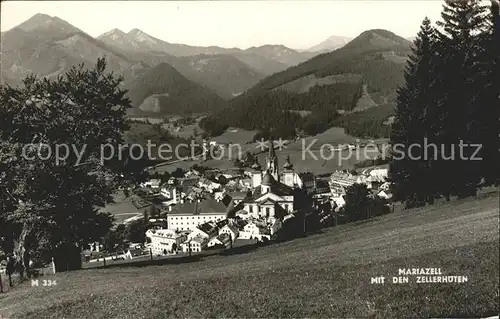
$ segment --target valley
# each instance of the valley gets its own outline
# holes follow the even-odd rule
[[[499,304],[499,196],[500,174],[498,144],[499,79],[500,2],[446,0],[397,3],[365,1],[257,1],[47,2],[3,1],[2,14],[0,82],[0,319],[33,318],[498,318]]]
[[[61,75],[74,65],[82,63],[89,68],[98,57],[106,55],[108,69],[124,76],[122,87],[127,90],[132,106],[127,115],[133,119],[150,118],[145,125],[161,124],[166,133],[185,139],[195,137],[208,139],[220,144],[239,143],[247,150],[255,151],[255,137],[293,139],[298,135],[334,144],[358,138],[387,137],[387,121],[392,116],[395,91],[402,78],[404,62],[409,51],[408,41],[386,30],[369,30],[354,38],[333,36],[309,51],[296,51],[281,45],[268,45],[246,49],[214,47],[199,47],[166,42],[135,28],[127,33],[115,28],[94,38],[60,18],[39,14],[2,35],[2,81],[15,85],[30,73],[51,78]],[[174,128],[162,123],[167,119],[189,116],[194,113],[202,114],[194,125]],[[352,167],[353,163],[338,165],[329,161],[307,168],[316,173],[342,167]],[[293,151],[293,142],[283,156],[289,155],[300,166],[302,161],[300,152]],[[219,163],[215,166],[232,166],[229,159],[227,164]],[[244,133],[231,133],[231,127]]]

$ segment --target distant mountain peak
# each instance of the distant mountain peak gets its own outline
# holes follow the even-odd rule
[[[173,71],[177,73],[179,72],[170,64],[166,62],[161,62],[152,69],[153,70],[169,71]]]
[[[127,34],[123,31],[117,28],[113,28],[113,29],[103,34],[104,35],[111,34],[115,34],[123,35]]]
[[[159,42],[159,40],[137,28],[134,28],[128,32],[128,36],[133,38],[133,40],[137,41],[140,43],[146,43],[150,45],[157,45]]]
[[[42,13],[38,13],[33,16],[27,20],[15,27],[24,31],[29,32],[36,30],[48,30],[67,33],[76,32],[83,32],[66,21],[56,16],[52,16]]]
[[[367,49],[369,45],[373,49],[391,49],[397,47],[405,47],[409,48],[411,42],[404,38],[399,36],[392,32],[384,29],[371,29],[363,32],[351,41],[345,45],[345,48],[352,48]]]
[[[121,30],[117,28],[115,28],[105,33],[104,33],[97,37],[97,39],[109,38],[114,41],[125,38],[127,35],[126,33]]]
[[[396,38],[405,39],[403,38],[398,36],[394,33],[390,31],[383,29],[369,29],[371,30],[367,30],[361,33],[358,37],[369,36],[380,36],[388,38]]]
[[[176,113],[211,112],[226,104],[220,97],[213,92],[197,83],[187,79],[172,66],[168,63],[162,62],[144,73],[143,75],[136,79],[130,88],[128,94],[132,104],[136,111],[155,113]]]
[[[31,19],[35,18],[38,19],[49,19],[53,18],[53,17],[47,14],[42,13],[38,13],[34,15]]]
[[[146,33],[141,30],[137,28],[135,28],[133,29],[128,32],[128,35],[136,36],[146,34]]]
[[[352,38],[342,36],[332,35],[322,42],[308,49],[307,50],[307,51],[314,52],[328,52],[333,51],[342,47],[352,40]]]

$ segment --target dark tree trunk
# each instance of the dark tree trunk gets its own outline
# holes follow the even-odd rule
[[[57,247],[54,253],[54,257],[56,272],[61,272],[82,269],[81,250],[78,246],[72,243],[64,243]]]
[[[27,257],[28,259],[27,263],[29,268],[29,254],[26,248],[28,244],[30,230],[30,226],[28,224],[24,224],[21,234],[19,238],[18,247],[17,251],[18,259],[16,262],[16,268],[20,275],[20,279],[23,280],[24,278],[24,272],[28,273],[28,268],[24,265],[26,265],[24,258]]]

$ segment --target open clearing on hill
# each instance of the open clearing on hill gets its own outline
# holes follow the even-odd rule
[[[0,314],[7,318],[103,318],[257,317],[485,317],[498,314],[499,265],[498,192],[486,196],[447,203],[439,203],[434,206],[398,212],[369,221],[326,229],[323,233],[259,248],[253,251],[225,256],[193,256],[192,262],[157,266],[96,269],[56,274],[57,287],[29,287],[28,283],[0,296]],[[371,277],[384,276],[389,279],[398,275],[398,268],[442,268],[443,274],[467,276],[468,283],[430,284],[416,284],[414,279],[408,284],[370,284]]]
[[[210,141],[215,141],[220,144],[235,144],[244,145],[252,142],[255,135],[258,131],[251,131],[239,128],[230,127],[224,133],[219,136],[211,138]]]
[[[353,82],[355,83],[361,81],[362,76],[358,74],[353,74],[347,73],[345,74],[332,75],[319,78],[313,74],[306,76],[302,77],[279,86],[273,89],[273,91],[282,90],[294,93],[307,93],[312,87],[317,86],[325,86],[330,85],[341,82]]]

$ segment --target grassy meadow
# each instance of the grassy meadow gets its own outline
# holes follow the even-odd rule
[[[45,278],[58,280],[56,287],[32,287],[26,282],[6,294],[0,294],[0,318],[114,318],[259,317],[370,317],[374,318],[429,317],[485,317],[499,314],[499,266],[498,191],[472,199],[444,202],[428,207],[400,211],[372,220],[325,229],[320,233],[301,238],[224,256],[216,254],[194,255],[181,263],[173,259],[164,261],[164,265],[146,265],[142,262],[112,268],[84,270],[59,274]],[[399,268],[430,268],[442,268],[443,274],[468,276],[468,283],[420,284],[413,282],[406,284],[370,284],[370,278],[376,276],[397,277]]]

